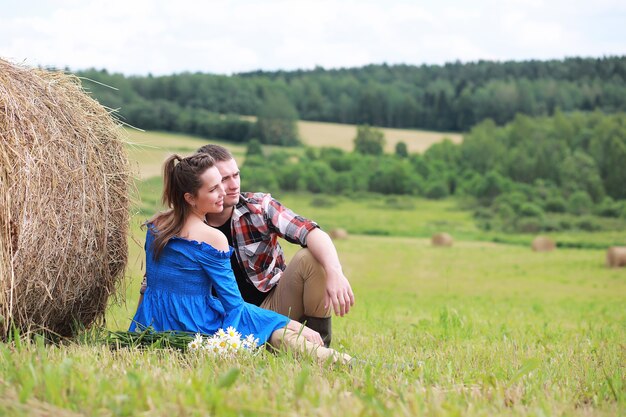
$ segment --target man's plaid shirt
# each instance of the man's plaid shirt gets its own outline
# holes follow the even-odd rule
[[[300,216],[284,206],[268,194],[260,193],[242,193],[231,218],[231,229],[237,260],[254,286],[260,291],[267,292],[277,283],[286,267],[283,250],[278,242],[278,236],[292,243],[306,246],[306,239],[309,232],[318,227],[316,223]]]

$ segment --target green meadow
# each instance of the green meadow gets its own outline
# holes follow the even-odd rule
[[[420,416],[613,416],[626,415],[626,269],[607,269],[602,246],[626,241],[626,231],[562,234],[553,236],[560,242],[593,243],[584,249],[560,248],[552,252],[536,253],[529,250],[532,236],[487,234],[476,227],[471,212],[461,209],[458,201],[365,195],[336,197],[305,194],[284,194],[277,197],[298,213],[317,220],[324,230],[339,227],[349,230],[349,238],[335,241],[345,272],[353,286],[357,303],[346,317],[334,319],[333,346],[360,359],[351,367],[315,363],[311,358],[259,351],[258,356],[223,359],[165,348],[110,348],[103,340],[104,329],[88,330],[76,340],[51,345],[37,338],[0,344],[0,415],[179,416]],[[143,266],[141,222],[159,209],[160,164],[169,152],[190,153],[205,142],[192,137],[132,132],[130,153],[138,168],[137,193],[132,222],[127,277],[107,312],[106,329],[125,331],[136,307]],[[429,236],[445,230],[456,238],[452,248],[432,247]],[[233,147],[237,160],[244,155],[244,147]],[[298,248],[284,244],[288,257]]]

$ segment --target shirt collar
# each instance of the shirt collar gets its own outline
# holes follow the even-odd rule
[[[254,201],[242,193],[240,193],[239,200],[235,207],[233,212],[232,219],[236,221],[241,217],[245,215],[250,213],[254,213],[258,214],[262,212],[257,209]]]

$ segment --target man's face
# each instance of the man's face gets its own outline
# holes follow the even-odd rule
[[[233,158],[227,161],[220,161],[215,164],[219,171],[222,177],[222,185],[226,193],[224,200],[224,208],[234,207],[238,203],[240,190],[240,172],[237,163]]]

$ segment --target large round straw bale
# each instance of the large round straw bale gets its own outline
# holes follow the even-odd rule
[[[330,230],[329,235],[333,240],[338,240],[347,239],[348,237],[348,233],[345,229],[341,228],[337,228]]]
[[[626,247],[621,247],[616,246],[610,247],[607,251],[607,259],[606,257],[608,267],[622,267],[626,266]]]
[[[438,233],[433,235],[431,241],[433,246],[444,246],[448,247],[452,246],[453,242],[453,239],[451,235],[447,233]]]
[[[119,126],[106,109],[84,93],[77,77],[61,73],[17,66],[0,59],[0,313],[5,319],[0,330],[7,332],[12,322],[21,331],[42,330],[65,336],[72,335],[77,325],[86,327],[103,317],[107,301],[122,278],[127,260],[127,240],[129,220],[129,187],[131,179],[129,165]]]
[[[544,252],[553,251],[556,247],[555,242],[551,239],[547,237],[543,236],[537,236],[532,242],[531,246],[533,251],[538,252]]]

